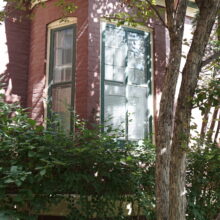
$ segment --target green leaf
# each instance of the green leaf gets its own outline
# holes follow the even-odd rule
[[[28,157],[35,157],[36,156],[36,152],[30,151],[28,153]]]
[[[36,125],[36,121],[32,119],[29,118],[27,121],[31,126],[35,126]]]
[[[40,175],[43,176],[46,174],[46,169],[44,169],[40,171]]]
[[[15,173],[17,172],[18,168],[18,166],[11,166],[10,171],[10,172]]]
[[[4,179],[4,183],[14,183],[14,180],[10,178],[9,178],[5,180]]]

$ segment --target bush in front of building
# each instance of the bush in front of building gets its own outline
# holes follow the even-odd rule
[[[50,126],[45,127],[37,124],[35,120],[30,119],[25,111],[16,104],[8,104],[1,101],[0,108],[0,210],[4,215],[15,216],[19,219],[34,219],[39,213],[43,214],[51,212],[56,212],[56,206],[60,204],[65,204],[62,211],[71,219],[86,219],[97,217],[104,219],[111,216],[115,219],[123,219],[128,215],[145,215],[150,219],[154,219],[154,209],[155,205],[154,188],[154,163],[155,159],[154,148],[149,142],[140,142],[142,143],[124,141],[119,130],[113,130],[110,126],[104,129],[98,125],[91,125],[89,130],[86,122],[75,119],[75,130],[74,134],[68,134],[55,126],[56,123],[50,121]]]
[[[148,219],[155,219],[155,151],[154,146],[147,141],[137,143],[123,140],[123,131],[115,130],[110,126],[105,128],[99,125],[89,125],[84,121],[75,118],[75,134],[68,134],[57,127],[57,121],[49,122],[47,129],[43,126],[37,124],[35,120],[30,119],[25,110],[19,107],[17,103],[11,104],[5,103],[1,98],[0,103],[0,214],[6,216],[16,216],[16,219],[36,219],[38,215],[54,214],[58,215],[62,213],[69,219],[83,220],[92,218],[107,219],[124,219],[128,216],[144,216]],[[199,220],[214,219],[220,211],[220,165],[220,149],[210,141],[203,141],[203,148],[199,147],[201,142],[199,137],[195,142],[194,148],[188,153],[186,190],[188,202],[187,219],[195,219]]]

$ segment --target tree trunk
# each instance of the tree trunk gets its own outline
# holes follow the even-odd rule
[[[161,99],[160,110],[157,135],[156,142],[157,147],[156,150],[156,182],[157,186],[156,190],[157,198],[157,220],[168,220],[169,206],[169,174],[170,152],[170,145],[172,130],[172,122],[173,114],[174,98],[176,86],[178,75],[169,73],[177,73],[178,70],[173,68],[173,62],[170,62],[170,65],[167,70],[165,77],[165,86],[163,90],[163,94]],[[168,82],[172,82],[172,87],[168,86]],[[178,60],[174,62],[179,62]],[[172,55],[175,56],[175,54]]]
[[[202,58],[206,46],[218,11],[220,6],[220,0],[212,0],[208,1],[204,0],[202,1],[200,0],[200,12],[198,20],[196,29],[193,36],[193,39],[187,58],[182,74],[182,79],[181,86],[177,103],[174,126],[173,134],[173,138],[171,148],[170,175],[170,186],[169,197],[170,201],[169,210],[169,220],[185,220],[186,199],[185,194],[185,174],[186,152],[189,140],[190,126],[190,122],[192,106],[191,98],[193,97],[198,80],[199,73],[201,69]]]
[[[162,91],[162,95],[160,105],[160,111],[158,121],[158,127],[156,139],[156,191],[157,205],[156,203],[157,211],[157,220],[169,220],[169,176],[170,154],[170,146],[173,127],[174,98],[175,96],[176,86],[179,74],[179,70],[180,66],[182,49],[182,42],[184,26],[179,24],[184,24],[184,20],[186,12],[187,5],[187,1],[183,0],[179,1],[179,5],[176,9],[176,14],[178,14],[178,18],[174,25],[174,19],[172,14],[174,11],[174,4],[172,4],[170,0],[166,0],[166,6],[168,25],[170,37],[170,52],[169,61],[166,69],[164,86]]]

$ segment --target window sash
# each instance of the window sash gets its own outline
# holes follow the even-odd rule
[[[47,111],[48,118],[52,117],[53,96],[52,91],[57,88],[65,87],[69,86],[71,91],[69,95],[70,95],[70,105],[71,111],[70,113],[68,130],[73,131],[73,116],[74,104],[75,84],[75,55],[76,47],[75,49],[76,32],[76,28],[75,24],[65,26],[56,28],[49,30],[50,32],[50,43],[49,47],[50,51],[49,62],[49,66],[48,87],[48,94],[49,108],[48,106]],[[61,80],[57,82],[54,82],[54,66],[55,52],[54,54],[55,46],[55,34],[59,32],[60,31],[65,31],[67,30],[71,30],[72,38],[72,44],[71,53],[72,60],[71,67],[71,71],[69,80],[63,81]]]
[[[124,80],[118,80],[113,78],[115,77],[110,77],[106,79],[106,65],[111,64],[111,62],[114,69],[114,63],[111,59],[115,58],[108,57],[106,63],[106,41],[109,43],[109,39],[106,39],[106,35],[105,35],[107,28],[114,29],[112,30],[117,30],[117,27],[111,24],[107,24],[102,34],[102,43],[101,58],[102,56],[101,65],[101,73],[102,71],[101,80],[101,120],[102,124],[106,124],[105,119],[106,121],[106,106],[109,104],[106,104],[106,94],[105,89],[106,85],[112,85],[112,86],[116,85],[125,87],[125,113],[125,139],[132,139],[137,140],[129,134],[129,129],[131,129],[131,124],[129,121],[128,111],[129,111],[128,107],[129,103],[128,93],[126,91],[130,87],[137,87],[135,88],[146,90],[146,101],[145,99],[146,105],[146,126],[144,126],[144,139],[152,132],[152,116],[150,115],[149,108],[153,107],[149,105],[148,101],[148,97],[152,94],[151,69],[151,55],[150,34],[143,31],[129,28],[125,27],[122,29],[125,33],[126,44],[128,44],[128,33],[134,34],[138,34],[139,36],[143,36],[144,42],[144,49],[145,47],[144,56],[144,72],[145,82],[141,84],[136,83],[129,80],[129,74],[126,75]],[[127,57],[126,58],[126,63],[124,66],[125,69],[129,69]],[[108,43],[107,48],[109,50],[109,45]]]

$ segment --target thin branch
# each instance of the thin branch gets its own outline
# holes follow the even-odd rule
[[[176,2],[174,2],[175,8],[174,13],[176,14],[179,4],[179,2],[181,1],[177,0],[177,4]]]
[[[220,49],[219,51],[210,56],[205,60],[202,62],[201,67],[203,67],[211,62],[216,59],[220,57]]]
[[[155,6],[148,0],[146,0],[149,5],[156,14],[161,22],[162,22],[163,26],[167,28],[168,30],[168,27],[164,20]]]
[[[176,30],[180,29],[182,34],[183,32],[184,27],[184,23],[187,7],[187,0],[178,0],[175,11],[175,16],[174,14],[175,18],[174,16],[176,23],[175,21],[175,26]]]
[[[218,139],[220,128],[220,115],[219,117],[218,121],[219,119],[218,124],[216,129],[215,138],[214,136],[214,141],[215,143],[218,142],[217,137]],[[220,217],[220,216],[219,215],[219,217]]]
[[[202,1],[200,0],[195,0],[195,2],[199,9],[201,7],[202,3]]]
[[[211,124],[208,132],[207,133],[207,139],[210,140],[212,139],[212,136],[214,132],[214,128],[216,124],[217,120],[217,116],[219,111],[219,107],[215,107],[214,112],[212,116]]]
[[[205,137],[205,135],[207,128],[209,117],[209,115],[211,107],[211,99],[209,99],[208,102],[208,107],[206,108],[204,116],[202,121],[202,125],[200,133],[200,139],[203,141]]]
[[[174,32],[174,16],[173,18],[174,12],[174,0],[165,0],[165,6],[167,14],[167,24],[168,28],[171,33]]]

